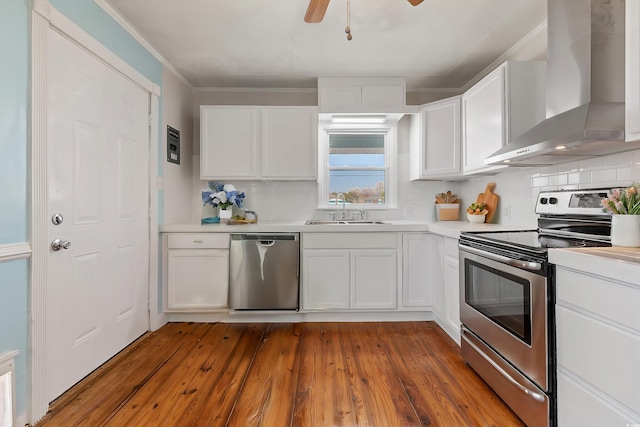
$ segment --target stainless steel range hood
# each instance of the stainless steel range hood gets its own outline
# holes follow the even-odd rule
[[[549,165],[631,150],[640,148],[640,142],[625,142],[625,83],[625,0],[548,0],[548,60],[547,64],[546,119],[509,143],[486,159],[485,163],[490,165],[529,166]]]

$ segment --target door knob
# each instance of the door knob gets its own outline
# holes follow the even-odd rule
[[[53,251],[58,251],[62,249],[66,249],[65,250],[70,248],[71,244],[69,241],[64,241],[58,238],[51,242],[51,247]]]

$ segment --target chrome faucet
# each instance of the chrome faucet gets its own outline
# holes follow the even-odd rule
[[[343,212],[341,217],[342,217],[343,220],[345,217],[345,204],[346,206],[345,199],[345,195],[342,193],[338,193],[336,197],[336,202],[337,204],[339,200],[342,199],[342,210]]]
[[[365,211],[364,209],[360,209],[359,211],[360,221],[364,221],[365,217]]]

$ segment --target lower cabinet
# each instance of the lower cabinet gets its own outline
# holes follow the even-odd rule
[[[302,305],[304,310],[348,309],[397,309],[397,233],[304,233],[302,239]]]
[[[166,311],[205,311],[228,308],[229,268],[229,235],[220,233],[170,233],[167,239],[166,264],[166,291]]]
[[[441,290],[442,306],[441,310],[435,310],[437,323],[460,345],[460,336],[459,285],[459,267],[458,240],[453,238],[444,237],[443,244],[443,276],[441,282]],[[438,295],[436,299],[440,299],[440,289]]]
[[[640,382],[640,370],[637,365],[640,358],[640,317],[637,312],[640,305],[640,286],[637,281],[631,283],[557,266],[556,277],[557,383],[558,426],[587,425],[637,425],[640,421],[640,394],[637,389]],[[602,273],[617,277],[616,271],[606,270]]]
[[[443,254],[442,237],[428,233],[402,233],[402,307],[416,307],[431,308],[435,311],[442,308],[442,298],[436,298],[439,287],[434,285],[442,280]]]

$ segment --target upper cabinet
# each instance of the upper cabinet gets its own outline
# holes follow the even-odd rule
[[[488,166],[483,163],[487,157],[500,149],[513,138],[526,131],[545,118],[545,103],[546,61],[508,61],[498,67],[463,94],[462,103],[463,173],[466,175],[480,173],[489,173],[506,166]]]
[[[625,105],[626,109],[625,126],[625,131],[626,141],[640,140],[640,0],[627,0],[625,4],[626,10],[626,33],[625,47],[626,51],[625,56],[625,71],[626,75],[625,84]]]
[[[303,107],[277,108],[262,108],[261,120],[262,150],[262,178],[266,179],[289,180],[317,180],[317,159],[318,113],[316,107]]]
[[[462,177],[461,160],[461,96],[456,96],[424,105],[420,108],[420,112],[411,116],[410,143],[410,180],[445,179],[453,179]]]
[[[318,104],[320,113],[384,113],[403,112],[406,104],[406,88],[405,77],[372,77],[370,78],[318,78]]]
[[[225,179],[248,180],[317,180],[317,134],[318,112],[316,107],[269,107],[201,106],[201,155],[200,160],[201,166],[200,177],[204,180]]]
[[[257,158],[258,154],[258,108],[238,107],[223,107],[201,106],[200,160],[201,164],[200,174],[202,179],[218,179],[222,178],[245,179],[257,178],[259,174]]]

